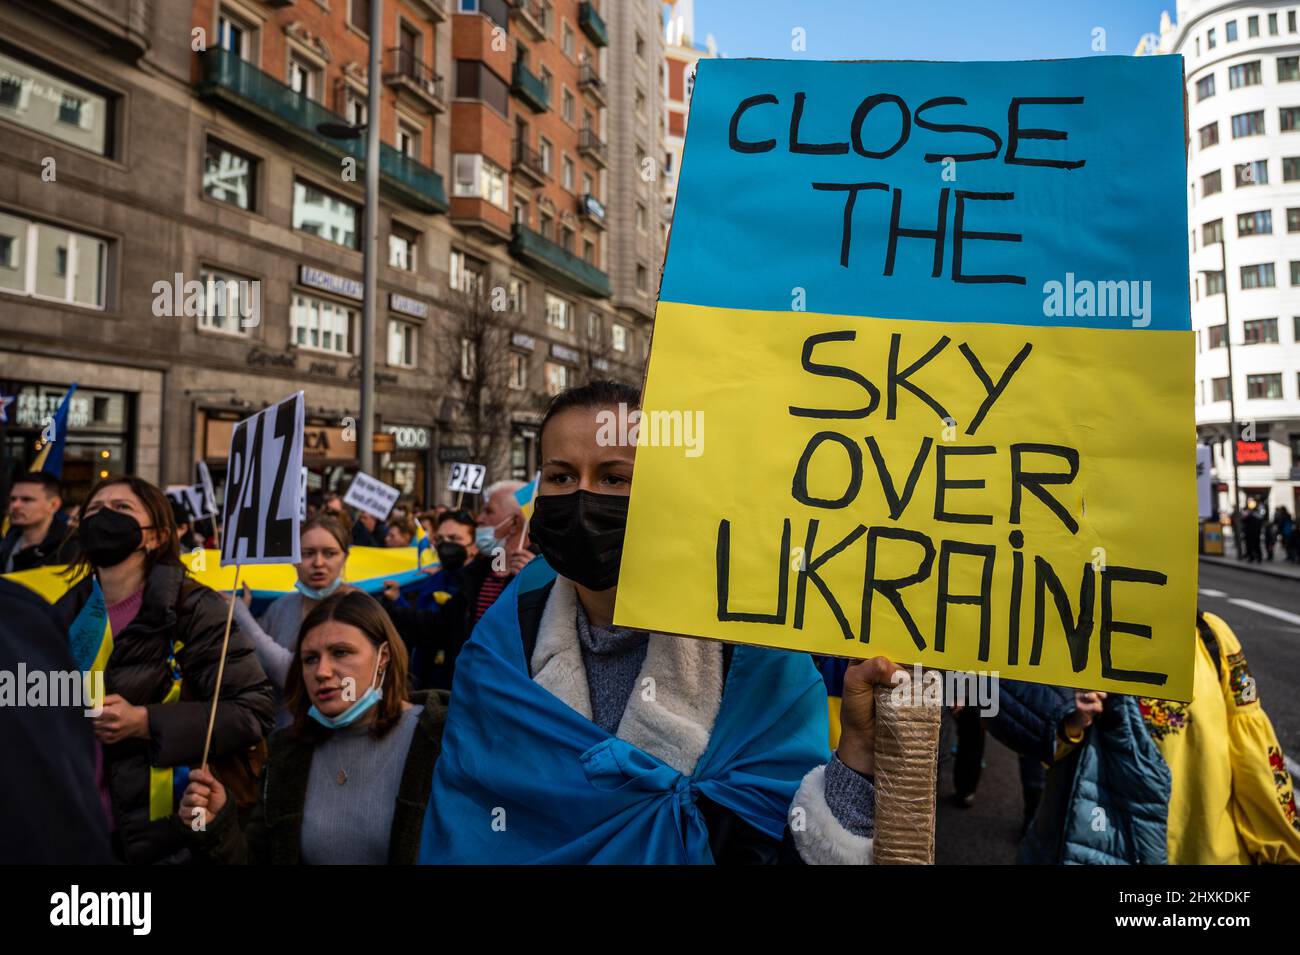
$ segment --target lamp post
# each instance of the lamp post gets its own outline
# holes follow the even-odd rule
[[[382,18],[383,0],[370,0],[367,122],[361,126],[327,122],[317,125],[318,132],[332,139],[356,139],[365,136],[366,147],[362,250],[363,254],[363,307],[360,350],[361,379],[359,435],[359,452],[360,470],[373,475],[375,367],[374,344],[376,324],[377,294],[378,207],[379,195],[381,80]]]
[[[1235,382],[1233,370],[1228,284],[1228,277],[1226,257],[1226,244],[1221,234],[1216,243],[1220,246],[1222,267],[1220,273],[1223,277],[1224,315],[1225,319],[1224,330],[1224,341],[1227,353],[1229,392],[1231,440],[1230,450],[1233,478],[1233,491],[1232,498],[1235,512],[1240,512],[1240,484],[1238,476],[1237,443],[1238,430],[1235,403]],[[1203,274],[1212,274],[1212,270],[1198,270]]]

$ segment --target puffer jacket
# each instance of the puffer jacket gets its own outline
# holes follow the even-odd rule
[[[999,713],[990,721],[992,735],[1021,755],[1033,756],[1050,765],[1042,801],[1020,847],[1017,861],[1022,864],[1163,864],[1167,862],[1167,818],[1172,782],[1169,768],[1146,730],[1136,697],[1111,695],[1102,716],[1086,731],[1084,739],[1061,759],[1053,761],[1061,722],[1074,708],[1072,691],[1005,680],[1000,682]]]
[[[173,817],[149,820],[149,767],[195,766],[200,763],[227,618],[227,605],[217,593],[187,578],[183,565],[155,565],[147,579],[141,607],[135,619],[115,637],[104,675],[106,694],[121,694],[129,703],[148,709],[149,739],[131,738],[103,747],[104,766],[112,807],[116,847],[126,863],[189,862],[190,852],[182,829]],[[262,740],[273,728],[274,689],[254,656],[253,645],[236,629],[232,629],[212,739],[211,758],[240,753]],[[89,576],[68,591],[54,606],[65,626],[69,627],[91,595],[92,582]],[[176,659],[182,674],[181,700],[161,703],[173,683],[168,658],[176,641]]]

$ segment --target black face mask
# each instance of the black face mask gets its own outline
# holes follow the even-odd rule
[[[435,544],[436,553],[444,569],[455,570],[463,566],[468,558],[467,548],[463,545],[452,541],[441,541]]]
[[[628,510],[629,496],[599,494],[580,490],[572,493],[537,495],[529,533],[548,563],[558,573],[592,591],[603,591],[617,584]]]
[[[94,566],[101,568],[118,566],[141,547],[143,538],[141,527],[134,517],[105,507],[81,520],[78,529],[78,535],[81,546]]]

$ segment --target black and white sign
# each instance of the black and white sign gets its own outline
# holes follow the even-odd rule
[[[486,471],[485,466],[479,464],[461,463],[454,463],[451,468],[448,489],[455,492],[477,493],[481,491]]]
[[[199,460],[196,466],[199,484],[202,488],[205,501],[206,516],[214,516],[218,514],[215,499],[215,494],[210,472],[205,461]]]
[[[299,490],[299,517],[300,521],[305,521],[306,517],[308,474],[308,470],[305,466],[301,468]]]
[[[215,507],[208,508],[208,502],[201,484],[186,486],[169,486],[166,491],[167,496],[178,502],[189,512],[192,522],[216,515]]]
[[[296,563],[300,561],[300,512],[299,495],[304,433],[304,395],[302,391],[238,423],[232,432],[228,461],[227,491],[222,522],[222,567],[233,564]]]
[[[357,300],[364,300],[364,285],[357,280],[345,277],[306,265],[300,265],[300,271],[299,278],[300,284]]]
[[[344,497],[345,503],[373,516],[381,521],[386,519],[400,495],[400,489],[385,484],[362,472],[358,472]]]

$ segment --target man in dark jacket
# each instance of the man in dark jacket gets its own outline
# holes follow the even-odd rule
[[[113,862],[106,821],[95,787],[96,747],[90,720],[85,717],[82,702],[68,705],[0,705],[0,777],[7,781],[0,789],[0,854],[6,864],[104,864]],[[0,673],[17,674],[20,664],[28,675],[72,674],[76,668],[65,635],[48,604],[33,592],[8,580],[0,580]],[[15,692],[24,693],[28,687],[14,684]]]
[[[60,484],[57,478],[42,471],[19,474],[15,480],[9,495],[9,517],[11,530],[0,543],[0,573],[8,573],[66,562],[61,550],[68,533],[66,524],[56,517],[63,504]]]
[[[186,577],[185,567],[177,563],[158,563],[149,572],[139,611],[122,632],[113,634],[113,646],[104,675],[106,693],[148,710],[147,737],[129,737],[103,746],[104,771],[114,818],[113,844],[119,857],[130,863],[180,862],[189,860],[189,849],[176,817],[150,818],[150,769],[199,766],[226,626],[227,604],[217,593]],[[274,728],[274,688],[257,662],[251,643],[236,628],[231,632],[210,751],[217,773],[252,775],[256,768],[247,764],[248,752]],[[55,604],[66,631],[91,596],[92,582],[87,576]],[[182,678],[180,700],[164,702],[174,678],[173,659]]]

